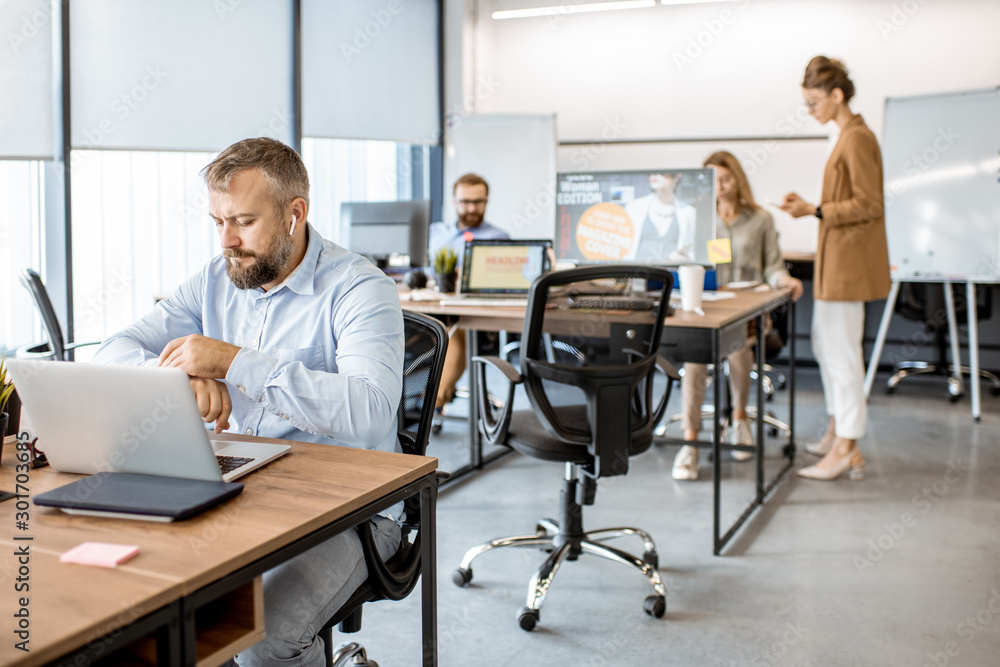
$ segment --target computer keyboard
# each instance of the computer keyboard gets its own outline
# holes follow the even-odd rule
[[[469,297],[471,298],[449,299],[442,299],[439,305],[446,306],[487,306],[510,307],[519,307],[523,308],[527,306],[527,298],[483,298]]]
[[[650,310],[654,308],[657,302],[653,297],[639,295],[582,295],[569,298],[569,307],[608,310]]]
[[[225,474],[233,471],[241,466],[254,460],[253,458],[216,455],[216,458],[222,473]]]

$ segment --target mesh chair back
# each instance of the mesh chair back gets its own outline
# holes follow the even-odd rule
[[[404,453],[424,455],[429,438],[440,378],[447,346],[447,333],[442,324],[438,321],[420,314],[403,311],[405,345],[402,396],[397,412],[398,432]]]
[[[550,434],[566,442],[584,445],[597,460],[595,471],[600,476],[627,473],[627,456],[651,443],[655,405],[653,389],[656,357],[673,278],[667,269],[636,264],[586,267],[550,273],[538,278],[532,285],[522,339],[521,370],[526,390],[542,424]],[[658,281],[662,286],[652,293],[645,290],[647,281]]]
[[[27,267],[20,273],[20,282],[30,293],[40,313],[53,357],[58,360],[66,360],[63,335],[54,309],[48,296],[47,291],[38,273]]]

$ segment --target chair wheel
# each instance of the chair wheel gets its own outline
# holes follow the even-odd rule
[[[455,585],[459,587],[464,587],[473,579],[473,573],[471,569],[458,568],[452,572],[452,580]]]
[[[990,391],[989,389],[991,395],[994,396],[1000,396],[1000,387],[991,387]]]
[[[647,614],[656,618],[661,618],[664,616],[666,609],[666,601],[664,596],[656,595],[651,595],[646,597],[643,604],[643,609]]]
[[[658,558],[658,554],[654,551],[648,551],[643,554],[643,561],[649,565],[655,570],[659,569]]]
[[[539,611],[525,607],[518,613],[518,623],[522,630],[531,631],[536,627],[540,617]]]
[[[957,403],[962,397],[961,393],[958,395],[950,395],[949,398],[949,402],[952,403]]]
[[[778,435],[778,430],[777,428],[772,426],[773,427],[768,427],[767,432],[770,437],[777,437]]]

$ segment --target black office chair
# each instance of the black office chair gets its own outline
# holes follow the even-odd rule
[[[338,625],[341,633],[355,633],[361,629],[362,609],[366,602],[381,600],[401,600],[410,593],[420,578],[420,550],[419,499],[412,498],[405,502],[405,513],[402,521],[403,540],[399,550],[386,562],[379,556],[368,521],[357,526],[368,571],[368,578],[324,626],[319,633],[325,642],[328,667],[352,664],[358,667],[378,667],[375,662],[368,660],[364,647],[351,642],[332,654],[333,627]],[[405,350],[402,397],[397,411],[398,435],[404,453],[423,455],[427,446],[442,367],[448,343],[447,333],[440,322],[420,314],[404,311]]]
[[[19,357],[51,358],[63,361],[70,359],[68,353],[77,348],[92,345],[98,345],[100,341],[77,343],[69,343],[65,342],[59,322],[43,282],[38,273],[29,268],[22,270],[19,278],[21,283],[30,293],[41,316],[48,340],[48,342],[23,348],[17,352]]]
[[[948,362],[948,323],[944,287],[942,283],[926,283],[902,282],[894,311],[906,318],[923,323],[926,331],[933,336],[937,353],[936,362],[916,361],[905,361],[895,364],[892,374],[886,384],[886,392],[892,394],[901,382],[908,377],[927,374],[947,376],[949,399],[955,403],[963,394],[961,383],[953,376],[954,365]],[[981,286],[977,291],[977,318],[988,319],[992,313],[992,292],[989,286]],[[964,321],[968,314],[964,285],[952,285],[956,319],[960,322]],[[980,377],[991,382],[990,392],[994,395],[1000,395],[1000,378],[986,370],[980,368]],[[972,374],[969,367],[959,365],[959,371],[966,375]]]
[[[520,371],[499,357],[474,357],[473,370],[480,429],[486,441],[508,445],[527,456],[566,464],[559,519],[541,519],[534,534],[496,539],[468,550],[452,577],[455,584],[465,586],[473,579],[472,561],[491,549],[509,546],[536,547],[551,553],[530,580],[526,607],[518,613],[520,627],[531,631],[540,619],[540,606],[560,564],[586,553],[628,564],[641,571],[655,591],[645,599],[644,611],[660,619],[666,611],[666,590],[658,575],[658,556],[652,538],[643,529],[622,527],[585,532],[582,520],[582,507],[594,503],[598,478],[628,473],[629,457],[646,451],[652,442],[652,428],[665,409],[673,381],[662,382],[661,372],[676,380],[676,370],[657,353],[672,282],[667,269],[628,265],[610,265],[553,272],[536,279],[531,288],[520,350]],[[577,307],[591,291],[605,295],[609,285],[617,285],[624,294],[648,278],[662,281],[663,287],[654,294],[657,303],[642,310],[607,310]],[[498,369],[508,385],[503,409],[499,411],[487,400],[487,368]],[[641,537],[645,551],[642,559],[603,543],[608,539],[629,535]],[[523,384],[533,410],[513,411],[514,389]],[[666,385],[661,398],[655,401],[654,382]]]

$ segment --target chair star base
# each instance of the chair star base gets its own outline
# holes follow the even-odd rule
[[[589,554],[632,566],[643,574],[653,588],[654,594],[645,598],[643,607],[646,613],[657,618],[662,618],[666,610],[666,589],[658,573],[658,556],[654,542],[648,533],[638,528],[618,527],[587,531],[582,530],[582,505],[576,501],[579,486],[577,466],[569,466],[561,496],[562,521],[543,519],[538,522],[535,534],[498,538],[472,548],[467,551],[459,566],[453,573],[452,580],[458,587],[465,587],[473,578],[472,563],[477,557],[493,549],[507,547],[535,547],[550,553],[529,581],[526,605],[518,614],[518,621],[521,629],[532,631],[540,619],[540,610],[549,587],[563,562],[577,560],[581,554]],[[644,553],[642,559],[604,543],[608,540],[633,534],[643,541]]]

